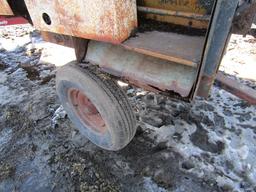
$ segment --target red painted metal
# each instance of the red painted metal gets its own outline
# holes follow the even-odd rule
[[[105,122],[101,116],[99,112],[95,106],[85,94],[81,91],[77,89],[72,88],[68,90],[68,95],[69,101],[72,105],[73,109],[76,113],[80,120],[84,123],[86,127],[91,129],[100,134],[104,134],[107,130],[107,128]]]
[[[25,19],[21,17],[8,17],[0,16],[0,26],[16,25],[21,24],[25,24],[29,22]]]

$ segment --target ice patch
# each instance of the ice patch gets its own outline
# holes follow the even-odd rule
[[[0,48],[5,49],[7,51],[16,51],[14,50],[25,45],[31,42],[31,40],[28,34],[26,37],[18,37],[14,40],[12,39],[8,39],[0,38]]]
[[[10,90],[9,87],[0,85],[0,105],[5,105],[11,103],[11,104],[15,104],[21,102],[24,98],[25,97],[27,96],[27,92],[24,92],[20,93],[22,92],[16,93],[19,91],[15,90]]]
[[[234,181],[224,176],[218,176],[216,179],[216,181],[219,187],[225,188],[228,191],[241,191],[240,188],[240,184],[236,181]]]
[[[178,119],[175,125],[164,126],[160,128],[156,128],[147,125],[147,128],[154,130],[154,133],[150,136],[154,139],[157,139],[157,142],[163,142],[167,141],[167,145],[168,147],[172,147],[175,151],[181,154],[184,158],[189,158],[187,157],[201,155],[202,151],[201,149],[196,146],[194,146],[190,139],[190,137],[196,130],[197,129],[195,125],[191,125],[186,122],[182,122],[184,126],[180,126],[179,121]],[[175,133],[179,133],[181,135],[181,139],[178,141],[176,140]]]
[[[10,75],[9,76],[9,77],[3,73],[1,74],[0,81],[0,105],[5,105],[11,103],[13,104],[21,102],[27,94],[27,92],[16,89],[15,90],[11,90],[8,86],[4,85],[8,78],[10,78],[16,81],[17,82],[24,81],[24,79],[28,79],[26,77],[26,73],[22,68],[18,69]],[[15,84],[16,87],[20,86],[17,84]]]
[[[1,84],[5,83],[7,79],[7,75],[5,73],[1,72],[0,73],[0,84]]]
[[[167,142],[167,146],[179,154],[185,159],[193,162],[195,167],[188,171],[200,178],[210,178],[215,180],[217,178],[217,185],[223,189],[240,192],[244,191],[243,185],[244,183],[249,190],[249,186],[256,187],[256,166],[255,162],[256,156],[256,134],[255,132],[256,128],[255,115],[256,110],[255,106],[244,105],[240,99],[217,87],[213,87],[211,97],[211,101],[206,102],[206,101],[198,99],[192,107],[190,111],[192,116],[192,122],[187,122],[187,117],[184,119],[179,116],[176,118],[172,118],[173,124],[169,125],[165,125],[159,128],[147,124],[143,122],[142,127],[146,131],[151,129],[149,136],[157,142]],[[196,140],[203,145],[209,143],[216,144],[216,152],[205,150],[194,143],[191,136],[198,133],[197,132],[200,127],[205,131],[205,138],[204,135],[196,137]],[[201,124],[193,123],[193,120],[197,120]],[[167,109],[172,112],[172,107]],[[222,143],[220,147],[218,147],[218,143]]]
[[[39,63],[48,63],[52,64],[56,66],[62,66],[72,61],[76,60],[74,49],[51,43],[50,43],[43,42],[36,45],[37,48],[43,48],[43,50]]]
[[[52,127],[56,127],[58,124],[58,120],[66,118],[67,114],[63,107],[64,106],[60,106],[55,112],[52,119]]]
[[[11,95],[14,95],[15,94],[14,91],[8,90],[10,89],[6,86],[0,85],[0,105],[4,105],[12,101],[12,99],[13,99]]]
[[[26,78],[27,74],[25,70],[21,68],[18,69],[10,75],[17,80],[21,80],[28,79]]]
[[[7,128],[3,129],[0,133],[0,150],[1,152],[4,148],[6,144],[9,144],[7,143],[11,140],[12,136],[12,130],[10,129],[5,129]]]
[[[50,75],[51,75],[51,70],[44,70],[40,72],[40,77],[41,79],[45,78]]]
[[[151,192],[168,192],[163,188],[159,187],[152,179],[148,177],[144,177],[144,187],[146,191]]]

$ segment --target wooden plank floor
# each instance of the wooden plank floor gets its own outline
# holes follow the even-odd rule
[[[144,54],[159,58],[170,61],[186,65],[193,67],[197,67],[201,59],[204,43],[204,37],[200,36],[192,36],[177,34],[178,33],[151,31],[153,32],[138,33],[137,36],[129,39],[122,44],[125,48]]]

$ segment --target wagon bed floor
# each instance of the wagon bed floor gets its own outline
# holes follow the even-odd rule
[[[149,31],[151,32],[140,33],[124,42],[123,45],[125,48],[139,52],[148,55],[156,57],[162,59],[186,65],[193,67],[196,67],[200,62],[204,44],[204,36],[192,36],[181,34],[170,32]]]

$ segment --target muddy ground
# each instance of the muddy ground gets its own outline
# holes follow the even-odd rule
[[[0,28],[0,191],[6,192],[13,191],[141,191],[151,192],[156,191],[162,192],[169,191],[181,192],[226,191],[256,191],[256,108],[215,86],[208,101],[198,98],[191,104],[171,99],[129,86],[123,87],[136,113],[138,124],[138,130],[134,139],[126,148],[118,152],[110,152],[99,149],[80,134],[70,122],[60,104],[55,92],[55,74],[57,66],[64,64],[66,60],[72,60],[73,50],[43,42],[36,31],[29,26]],[[232,78],[236,78],[255,89],[256,40],[250,36],[243,38],[239,36],[233,36],[225,59],[222,65],[221,69],[230,74]]]

